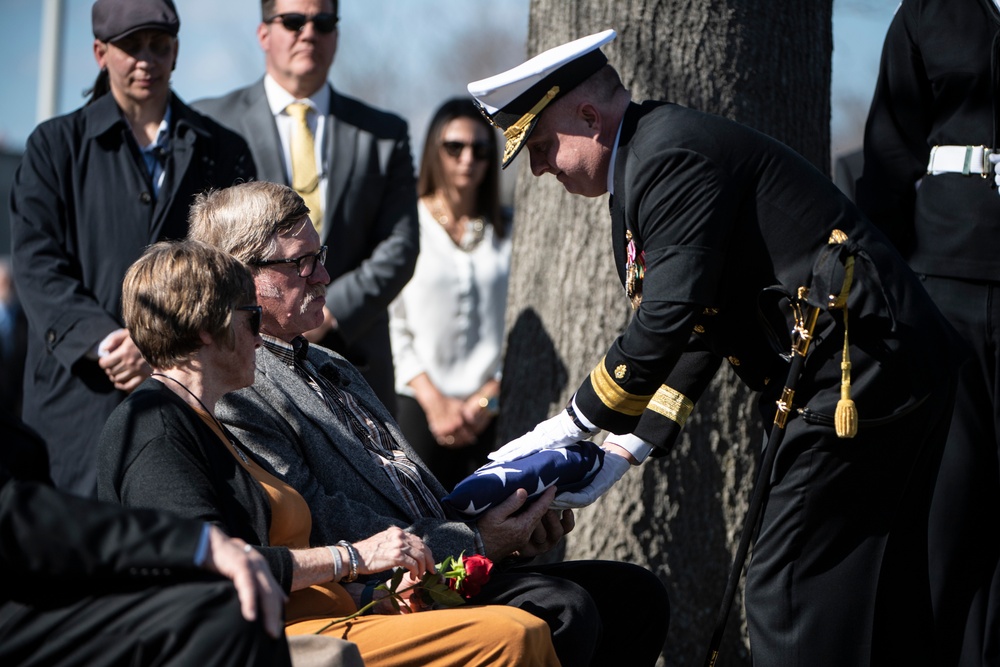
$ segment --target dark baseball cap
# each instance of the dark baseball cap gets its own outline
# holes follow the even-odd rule
[[[180,22],[172,0],[97,0],[92,7],[92,25],[95,38],[103,42],[113,42],[139,30],[150,29],[162,31],[176,37],[179,31]]]

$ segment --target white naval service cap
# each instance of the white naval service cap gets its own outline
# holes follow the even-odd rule
[[[534,127],[542,111],[550,102],[567,93],[602,68],[608,61],[599,48],[616,38],[616,30],[609,29],[552,48],[509,70],[468,84],[467,88],[486,117],[503,132],[506,138],[502,167],[506,168],[523,146]]]

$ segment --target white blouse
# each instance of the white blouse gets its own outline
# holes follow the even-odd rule
[[[450,397],[464,399],[475,393],[488,379],[500,377],[503,334],[511,249],[510,235],[500,239],[495,236],[493,225],[486,224],[481,242],[468,252],[459,248],[421,201],[419,205],[420,249],[413,277],[389,307],[390,329],[397,393],[412,396],[414,391],[406,383],[425,372],[438,390]]]

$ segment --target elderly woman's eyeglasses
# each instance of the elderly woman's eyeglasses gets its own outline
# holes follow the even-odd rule
[[[490,146],[488,142],[480,141],[469,143],[458,141],[442,141],[441,146],[445,153],[451,157],[456,159],[460,158],[466,147],[471,148],[474,160],[487,160],[490,156]]]
[[[235,308],[238,311],[243,311],[251,313],[249,321],[249,324],[252,335],[257,336],[260,332],[262,320],[262,306],[258,305],[254,305],[250,306],[243,306]]]
[[[312,22],[316,31],[320,33],[328,34],[333,32],[337,25],[338,19],[337,14],[326,12],[311,15],[307,15],[300,13],[286,13],[274,15],[264,20],[264,23],[271,23],[275,21],[280,21],[283,27],[288,30],[294,32],[301,31],[307,23]]]
[[[318,253],[304,255],[297,258],[262,260],[252,262],[252,265],[261,267],[273,265],[286,264],[295,264],[299,277],[307,278],[313,275],[318,264],[324,264],[327,256],[327,245],[321,247]]]

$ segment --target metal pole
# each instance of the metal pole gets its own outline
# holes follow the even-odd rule
[[[44,0],[42,11],[42,20],[39,59],[38,92],[36,103],[36,122],[41,122],[56,115],[58,108],[58,97],[60,78],[64,0]]]

